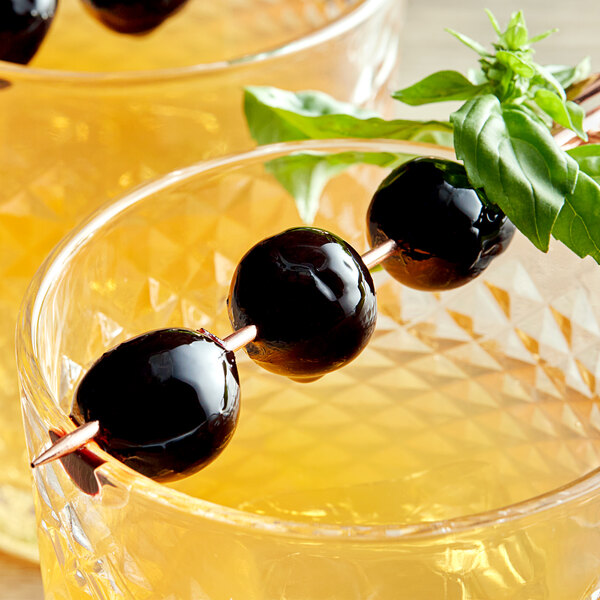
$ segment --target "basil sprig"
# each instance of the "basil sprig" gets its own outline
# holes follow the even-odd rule
[[[502,209],[520,231],[524,234],[540,249],[544,251],[548,249],[551,232],[566,195],[573,193],[578,175],[578,165],[576,161],[558,148],[548,129],[532,113],[512,104],[502,104],[494,94],[486,94],[470,100],[459,110],[450,116],[454,127],[454,144],[457,157],[464,162],[468,177],[473,186],[484,189],[488,198]]]
[[[583,126],[584,111],[568,99],[564,89],[589,75],[589,59],[573,67],[558,65],[542,66],[535,62],[532,45],[550,35],[554,30],[530,38],[522,12],[514,12],[503,32],[494,16],[487,12],[498,39],[489,50],[469,37],[451,30],[446,30],[478,54],[478,68],[466,75],[450,70],[439,71],[392,95],[395,99],[412,106],[445,101],[465,101],[450,117],[449,122],[439,121],[385,120],[372,113],[335,100],[320,92],[290,92],[264,87],[247,88],[245,98],[245,111],[252,136],[260,144],[296,140],[352,137],[425,141],[454,147],[457,157],[463,161],[469,180],[474,187],[483,189],[488,200],[503,210],[521,232],[539,249],[546,251],[552,235],[580,256],[590,255],[600,264],[600,145],[592,144],[565,151],[558,146],[551,134],[553,123],[569,129],[587,142]],[[407,159],[386,154],[346,153],[337,157],[310,153],[272,161],[270,169],[296,199],[302,217],[309,222],[315,217],[320,194],[328,178],[358,162],[391,166]]]

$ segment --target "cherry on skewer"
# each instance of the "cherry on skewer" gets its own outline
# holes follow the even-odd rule
[[[21,64],[28,64],[33,57],[44,39],[49,29],[55,14],[58,0],[1,0],[0,5],[0,60]]]
[[[395,189],[395,182],[403,180],[402,173],[409,173],[409,191],[411,171],[424,165],[434,176],[428,180],[429,190],[437,190],[433,204],[457,205],[451,210],[460,209],[462,192],[458,194],[458,202],[453,201],[455,183],[463,179],[464,169],[456,163],[443,162],[436,159],[416,159],[399,167],[382,183],[370,206],[367,219],[370,230],[370,240],[374,247],[362,256],[362,264],[367,270],[381,263],[391,275],[412,285],[414,275],[409,274],[413,267],[404,265],[398,268],[398,263],[408,262],[401,249],[405,241],[393,222],[391,230],[381,217],[386,211],[402,220],[402,206],[407,200],[405,191]],[[468,190],[467,214],[462,217],[458,213],[458,220],[470,230],[482,215],[497,226],[490,231],[485,226],[479,231],[486,234],[478,237],[486,267],[489,262],[489,257],[497,255],[506,248],[514,230],[501,214],[487,204],[467,182],[466,189],[462,182],[459,188]],[[80,426],[60,439],[31,463],[33,468],[74,452],[99,436],[102,426],[99,421],[91,421]],[[431,270],[433,281],[427,281],[425,287],[420,272],[416,287],[436,288],[441,282],[443,288],[454,287],[446,277],[439,278],[439,261],[451,264],[440,270],[445,273],[453,272],[464,282],[481,272],[477,260],[473,264],[477,265],[474,271],[465,273],[460,264],[452,265],[447,256],[438,256],[426,247],[424,254],[433,266]],[[218,342],[222,351],[233,356],[233,352],[259,339],[259,329],[252,323],[236,331],[226,338],[219,340],[207,332],[207,336]],[[600,79],[596,75],[588,87],[577,95],[584,100],[600,95]],[[584,122],[584,130],[598,131],[600,120],[600,109],[589,113]],[[573,136],[568,132],[559,132],[554,136],[561,146],[571,145]],[[426,243],[429,236],[426,228],[419,227]],[[490,252],[489,240],[499,245]],[[471,243],[466,245],[473,247],[473,235],[471,235]],[[420,213],[428,217],[427,211]],[[410,262],[415,258],[409,255]],[[414,234],[408,229],[409,236]],[[408,197],[409,201],[416,199]]]
[[[439,236],[444,221],[452,224],[450,234],[468,248],[446,249],[433,239],[434,253],[430,252],[416,282],[407,278],[416,287],[446,289],[454,276],[457,285],[477,275],[510,241],[514,228],[502,214],[487,207],[469,185],[461,165],[430,159],[416,159],[399,167],[383,182],[375,195],[368,214],[371,237],[377,243],[362,258],[350,245],[331,232],[309,227],[296,227],[257,243],[240,261],[232,280],[228,302],[230,320],[236,331],[223,341],[203,330],[199,332],[178,329],[160,330],[134,338],[106,353],[84,376],[75,395],[71,419],[84,428],[67,435],[33,463],[34,467],[72,451],[93,439],[105,450],[135,470],[160,481],[188,475],[210,463],[222,450],[235,430],[239,407],[239,385],[233,352],[244,345],[250,357],[266,369],[306,383],[348,363],[362,351],[374,331],[376,316],[375,289],[368,269],[380,263],[398,280],[406,281],[405,273],[397,268],[420,260],[432,235]],[[425,172],[425,209],[411,213],[415,220],[437,210],[443,214],[440,223],[430,232],[426,223],[416,223],[414,228],[385,222],[401,220],[410,203],[405,191],[414,191],[415,171],[418,179]],[[406,254],[413,243],[419,252],[417,258]],[[430,277],[429,285],[423,287],[423,275]],[[410,245],[401,235],[408,234]],[[98,421],[97,426],[83,424]]]
[[[95,18],[107,27],[118,33],[135,35],[149,33],[160,25],[167,19],[179,11],[188,0],[83,0],[84,5]]]
[[[232,326],[236,329],[252,324],[257,326],[259,335],[245,347],[248,355],[266,370],[304,382],[313,381],[353,360],[367,344],[374,330],[376,319],[376,302],[374,285],[368,268],[355,250],[346,242],[331,232],[311,227],[296,227],[261,241],[248,251],[239,263],[232,279],[228,301],[229,315]]]
[[[123,425],[123,416],[115,405],[114,389],[107,388],[115,378],[120,386],[124,375],[122,367],[107,370],[105,363],[113,358],[119,358],[140,340],[152,340],[148,336],[161,336],[165,332],[185,332],[185,337],[206,336],[227,356],[237,385],[237,372],[233,356],[234,352],[260,339],[260,328],[253,324],[246,324],[222,340],[204,331],[198,333],[187,330],[159,330],[125,342],[108,352],[91,367],[80,383],[75,397],[72,418],[78,427],[58,440],[32,462],[32,467],[41,466],[76,451],[94,440],[105,450],[138,471],[158,480],[167,480],[189,475],[209,462],[222,450],[225,444],[219,445],[209,458],[200,450],[200,460],[194,460],[194,451],[187,446],[184,451],[192,453],[182,462],[181,452],[177,449],[173,466],[173,456],[166,456],[156,465],[148,458],[159,444],[154,443],[150,449],[143,447],[137,453],[134,441],[125,439],[123,430],[138,425],[140,407],[125,419],[128,424]],[[362,285],[362,293],[354,299],[354,321],[342,310],[334,311],[329,330],[355,342],[353,350],[343,349],[345,363],[354,358],[366,343],[372,332],[375,320],[374,289],[367,269],[376,265],[393,251],[395,243],[389,242],[364,254],[364,261],[344,242],[332,234],[311,228],[297,228],[286,232],[293,237],[299,236],[309,244],[302,247],[301,254],[307,251],[314,259],[314,253],[335,263],[333,272],[326,260],[318,267],[310,263],[302,265],[296,261],[294,268],[288,271],[312,280],[320,275],[323,279],[320,283],[321,289],[329,284],[337,292],[344,291],[344,285],[339,281],[340,268],[342,276],[349,273]],[[304,374],[308,366],[317,377],[343,364],[338,355],[317,361],[307,360],[305,343],[300,345],[305,361],[300,356],[300,371],[294,375]],[[78,399],[89,387],[89,379],[99,382],[100,390],[94,394],[93,409],[82,407]],[[151,349],[142,358],[142,364],[159,363],[158,354]],[[121,438],[111,434],[104,422],[107,415],[113,426],[116,422],[121,430]],[[235,427],[240,389],[236,387],[236,408],[226,442]],[[144,397],[143,381],[133,378],[140,398]],[[93,418],[99,405],[106,414],[100,419]],[[338,305],[345,298],[346,304],[352,304],[346,294],[332,302]],[[132,391],[127,389],[124,395],[120,391],[119,396],[131,400]],[[365,331],[357,336],[357,319]],[[131,361],[127,359],[125,368],[131,368]],[[341,344],[340,337],[331,336]],[[162,445],[167,449],[168,444],[163,440]],[[89,398],[81,404],[89,405]],[[110,407],[104,406],[108,400]],[[314,370],[316,362],[319,369]]]
[[[238,420],[240,389],[234,353],[220,340],[205,330],[196,331],[172,328],[153,331],[130,339],[104,354],[88,371],[78,386],[73,403],[71,418],[80,427],[59,440],[45,453],[32,462],[34,466],[59,458],[94,439],[100,447],[133,469],[156,480],[167,481],[190,475],[212,461],[225,447],[233,434]],[[234,343],[254,332],[250,329],[244,332],[236,332]]]
[[[394,279],[415,289],[441,291],[461,286],[478,276],[494,258],[507,248],[515,232],[515,227],[500,209],[489,204],[482,190],[475,190],[468,180],[464,167],[459,163],[427,157],[407,161],[392,172],[381,184],[375,193],[367,212],[367,229],[371,246],[378,247],[390,240],[396,243],[395,251],[382,262],[383,266]]]
[[[74,452],[93,440],[98,435],[100,428],[100,421],[94,420],[79,426],[76,429],[62,437],[49,448],[32,461],[31,466],[35,468],[54,461]],[[233,353],[240,349],[255,338],[257,334],[257,330],[255,326],[247,326],[231,334],[222,340],[222,344],[226,351]]]

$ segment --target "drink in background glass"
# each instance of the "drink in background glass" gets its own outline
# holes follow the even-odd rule
[[[95,471],[102,491],[93,497],[78,489],[58,461],[35,471],[42,565],[47,598],[139,598],[293,600],[512,600],[516,598],[593,600],[600,592],[600,507],[598,373],[600,354],[600,271],[594,261],[578,259],[558,243],[545,256],[519,235],[478,279],[459,289],[436,294],[412,290],[377,271],[378,325],[370,344],[355,361],[311,384],[296,383],[261,369],[241,351],[237,353],[242,394],[239,427],[229,447],[207,469],[168,487],[142,477],[91,446],[106,462]],[[264,167],[269,160],[298,151],[432,153],[445,157],[452,151],[396,142],[331,141],[264,147],[236,157],[211,161],[179,172],[143,188],[105,208],[67,238],[38,273],[27,296],[19,326],[18,353],[27,437],[32,456],[48,444],[50,429],[73,429],[67,415],[79,377],[103,352],[133,335],[164,326],[204,327],[221,337],[230,333],[226,302],[230,279],[239,260],[255,242],[300,223],[293,201]],[[386,171],[366,165],[337,176],[326,187],[315,224],[339,234],[361,252],[365,250],[365,214],[371,195]]]
[[[0,173],[2,184],[0,195],[0,464],[0,548],[33,558],[35,554],[34,520],[20,416],[13,344],[17,310],[29,279],[52,246],[86,214],[108,198],[116,197],[135,184],[195,161],[253,146],[243,118],[242,89],[244,85],[275,85],[290,89],[317,88],[354,103],[376,105],[383,109],[389,90],[387,84],[396,63],[403,3],[398,0],[190,0],[181,11],[146,36],[123,36],[110,31],[91,17],[77,0],[62,0],[48,36],[29,67],[0,63]]]

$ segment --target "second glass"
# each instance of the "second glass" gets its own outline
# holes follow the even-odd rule
[[[174,35],[154,45],[155,57],[136,62],[133,56],[111,51],[109,34],[84,13],[74,0],[65,0],[38,58],[28,67],[0,63],[0,169],[2,184],[0,199],[0,459],[0,548],[35,558],[34,522],[19,409],[13,345],[17,309],[29,279],[50,248],[91,209],[142,181],[163,174],[184,164],[251,147],[252,143],[243,118],[242,90],[245,85],[271,85],[291,89],[318,89],[353,103],[383,106],[389,91],[387,85],[396,62],[404,2],[397,0],[328,1],[298,2],[294,0],[194,3],[207,8],[186,24],[186,9],[173,19]],[[235,48],[235,57],[219,54],[213,63],[193,64],[191,45],[202,38],[205,46],[227,34]],[[94,72],[110,63],[110,56],[124,69],[145,67],[149,70]],[[144,38],[122,41],[129,53],[143,52]],[[71,41],[53,55],[51,36],[63,36]],[[239,19],[235,29],[218,14],[226,8]],[[94,55],[86,62],[86,52]]]

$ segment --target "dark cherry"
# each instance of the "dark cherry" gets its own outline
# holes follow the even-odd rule
[[[207,465],[222,451],[232,436],[238,420],[240,388],[234,354],[224,349],[219,339],[203,329],[199,332],[183,329],[164,329],[150,332],[127,341],[106,353],[91,367],[77,387],[71,417],[77,425],[94,420],[100,421],[100,432],[95,440],[103,449],[132,468],[157,480],[172,480],[189,475]]]
[[[375,327],[376,315],[376,302],[373,282],[369,271],[356,251],[342,239],[332,233],[316,228],[300,227],[291,229],[259,242],[240,261],[231,284],[228,302],[230,320],[235,329],[254,324],[258,330],[257,338],[245,347],[249,356],[266,369],[302,381],[310,381],[342,366],[357,356],[367,343]]]
[[[22,64],[26,64],[32,59],[42,42],[50,26],[56,10],[57,0],[0,0],[0,60]]]
[[[98,20],[108,27],[119,33],[132,34],[139,34],[146,33],[154,29],[183,6],[189,0],[83,0],[84,3]]]
[[[380,245],[389,239],[395,240],[398,250],[383,262],[383,266],[395,279],[411,287],[424,290],[445,290],[463,285],[481,273],[495,256],[504,251],[512,239],[515,229],[504,213],[487,202],[482,191],[473,189],[461,164],[434,158],[417,158],[398,167],[380,185],[373,198],[367,213],[368,236],[372,246]]]

